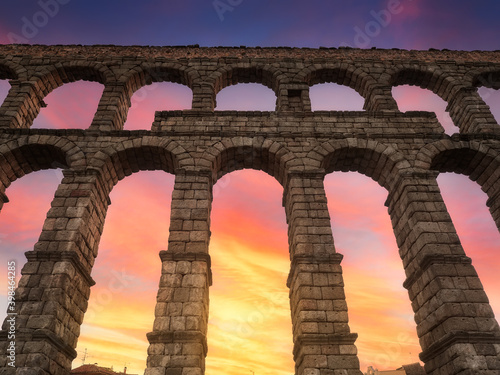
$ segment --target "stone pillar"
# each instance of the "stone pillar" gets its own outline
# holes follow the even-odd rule
[[[420,175],[400,176],[391,189],[386,203],[389,211],[407,278],[403,285],[408,289],[417,325],[417,331],[422,349],[420,357],[425,363],[427,374],[467,375],[496,374],[500,368],[500,330],[480,281],[470,259],[466,256],[441,196],[436,180],[437,174],[428,173]]]
[[[91,124],[90,129],[102,131],[119,130],[123,129],[131,103],[131,93],[128,88],[126,83],[122,82],[112,82],[106,84],[95,115]]]
[[[276,110],[282,112],[289,111],[294,112],[298,112],[311,111],[311,104],[309,94],[309,86],[306,84],[281,84],[278,90],[277,106]]]
[[[204,374],[207,351],[207,341],[206,337],[208,320],[209,288],[211,284],[210,258],[208,254],[210,215],[212,196],[212,186],[210,172],[204,175],[198,172],[188,173],[181,171],[176,177],[172,200],[170,230],[168,250],[159,252],[162,263],[162,274],[158,291],[153,330],[147,336],[150,343],[145,375],[200,375]]]
[[[211,112],[215,110],[216,104],[216,95],[215,90],[213,84],[209,83],[205,83],[201,84],[197,84],[192,87],[193,94],[192,109],[200,111],[207,111]]]
[[[365,110],[370,112],[383,111],[398,111],[398,106],[392,95],[392,86],[378,86],[374,87],[368,91],[368,96],[365,101],[364,108]]]
[[[291,263],[291,269],[287,284],[290,289],[290,300],[292,319],[296,375],[330,375],[334,374],[361,375],[355,342],[358,335],[350,332],[341,265],[342,255],[335,252],[327,204],[323,183],[324,173],[298,174],[290,175],[285,186],[284,203],[289,227],[288,231]]]
[[[45,105],[42,99],[42,94],[40,89],[32,82],[22,82],[18,80],[10,80],[11,89],[9,91],[8,95],[0,108],[0,128],[30,128],[34,120],[39,113],[41,107]]]
[[[8,203],[9,201],[8,197],[5,193],[5,187],[2,185],[0,185],[0,213],[3,207],[4,203]]]
[[[473,87],[465,87],[458,90],[451,95],[446,109],[449,113],[455,125],[460,128],[460,133],[491,133],[500,134],[500,128],[491,112],[489,107],[482,99],[478,93],[477,88]]]
[[[98,176],[92,173],[74,173],[70,171],[64,171],[65,176],[58,188],[44,224],[39,240],[32,251],[26,252],[27,262],[21,272],[22,276],[16,291],[16,351],[15,370],[6,364],[4,354],[0,358],[0,373],[5,374],[67,375],[71,368],[71,362],[76,356],[75,348],[89,299],[90,288],[94,283],[90,275],[104,221],[107,204],[107,194]],[[0,351],[5,354],[10,341],[6,336],[9,324],[6,319],[0,333]]]
[[[491,195],[487,201],[486,204],[489,209],[498,229],[500,230],[500,186],[496,192],[497,193],[491,194]]]

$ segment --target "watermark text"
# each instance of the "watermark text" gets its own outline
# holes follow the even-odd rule
[[[16,355],[16,314],[17,316],[16,309],[15,291],[16,287],[16,262],[12,260],[7,263],[7,283],[8,287],[7,300],[7,336],[8,344],[7,353],[7,365],[10,367],[15,367]]]

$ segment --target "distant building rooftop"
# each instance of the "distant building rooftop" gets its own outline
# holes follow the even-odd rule
[[[111,368],[101,367],[96,364],[85,364],[70,371],[71,374],[86,375],[125,375],[123,374],[130,375],[137,375],[135,374],[129,374],[126,372],[127,368],[125,367],[123,372],[116,372]]]
[[[423,367],[420,363],[412,363],[414,364],[403,365],[401,369],[402,369],[405,371],[406,375],[425,375],[426,373]]]
[[[368,367],[367,371],[364,375],[424,375],[426,374],[424,369],[420,363],[415,363],[411,364],[405,365],[395,370],[388,370],[380,371],[371,367],[373,366]]]

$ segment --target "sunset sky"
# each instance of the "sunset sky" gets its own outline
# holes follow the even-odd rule
[[[253,0],[97,1],[59,0],[63,4],[46,8],[56,0],[3,2],[0,6],[0,43],[22,42],[37,44],[110,44],[232,46],[289,46],[306,47],[339,46],[418,49],[441,48],[464,50],[500,50],[499,1],[406,0],[374,1],[271,1]],[[214,282],[210,290],[207,374],[293,374],[291,325],[286,280],[289,269],[287,230],[280,184],[262,171],[244,170],[226,174],[214,187],[210,251]],[[170,206],[174,177],[164,172],[139,172],[120,181],[111,193],[111,202],[92,277],[96,280],[80,335],[74,367],[81,365],[85,348],[89,354],[86,362],[121,370],[126,364],[129,373],[143,374],[148,344],[145,335],[151,331],[161,264],[157,253],[167,248]],[[402,284],[405,278],[386,206],[387,192],[369,177],[355,173],[334,173],[326,176],[325,183],[336,249],[344,255],[343,266],[351,330],[359,334],[357,345],[363,372],[369,364],[380,369],[392,369],[418,360],[420,351],[408,295]],[[500,284],[498,280],[500,235],[485,204],[487,197],[476,183],[461,175],[444,174],[437,180],[467,255],[472,258],[497,317],[500,317]],[[32,173],[14,182],[6,192],[10,200],[0,212],[0,262],[16,259],[20,267],[25,261],[24,252],[34,248],[53,196],[63,174],[57,169]],[[104,86],[98,83],[76,82],[55,90],[44,100],[47,104],[33,124],[38,128],[88,128]],[[150,129],[155,110],[190,109],[191,89],[176,84],[162,83],[143,88],[134,95],[125,129]],[[274,110],[275,94],[260,84],[241,84],[223,89],[217,97],[217,110],[234,109]],[[392,91],[401,110],[426,110],[436,112],[447,134],[459,132],[445,112],[446,103],[431,92],[414,87],[397,87]],[[328,84],[311,88],[312,109],[362,110],[363,99],[351,89]],[[500,94],[494,90],[478,90],[500,120]],[[0,80],[0,102],[6,97],[10,83]],[[0,277],[0,295],[6,296],[5,276]],[[6,300],[2,297],[1,313],[5,312]],[[49,12],[44,23],[40,12]]]

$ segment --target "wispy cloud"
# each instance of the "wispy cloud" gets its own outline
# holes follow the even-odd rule
[[[394,87],[392,91],[394,98],[397,102],[399,110],[403,112],[410,111],[427,111],[435,113],[441,125],[444,129],[446,134],[450,135],[458,132],[458,127],[454,124],[452,119],[446,111],[447,103],[436,94],[428,89],[423,89],[416,86],[403,85]]]
[[[162,82],[145,86],[135,92],[131,99],[132,104],[127,117],[124,127],[125,130],[129,130],[150,129],[154,119],[155,111],[191,109],[192,105],[192,91],[186,86],[174,83]]]
[[[89,128],[91,124],[104,88],[102,84],[94,82],[89,82],[80,81],[72,83],[66,84],[52,91],[44,100],[48,107],[41,109],[39,114],[33,124],[32,128],[46,128],[57,129],[72,128],[85,129]]]

